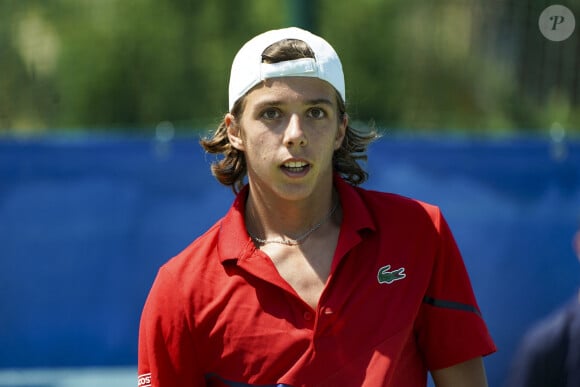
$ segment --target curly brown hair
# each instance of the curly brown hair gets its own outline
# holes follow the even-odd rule
[[[247,172],[246,160],[243,152],[236,149],[229,143],[226,121],[222,121],[213,134],[200,140],[201,145],[207,153],[223,156],[212,163],[211,168],[212,173],[220,183],[231,187],[234,193],[238,193],[245,184],[245,179]],[[366,152],[369,144],[377,138],[378,134],[374,128],[367,132],[356,130],[349,125],[346,129],[345,137],[340,148],[335,151],[333,157],[333,170],[353,185],[358,185],[367,180],[368,174],[359,164],[359,160],[367,161]],[[294,39],[285,39],[266,48],[262,55],[262,63],[274,63],[307,57],[314,58],[314,54],[308,45],[303,41]],[[245,97],[241,97],[234,105],[230,113],[235,117],[241,117],[245,103]],[[340,117],[344,117],[346,113],[346,106],[340,94],[336,92]]]

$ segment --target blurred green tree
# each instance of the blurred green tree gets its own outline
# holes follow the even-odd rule
[[[445,0],[434,2],[415,0],[362,0],[355,2],[284,0],[254,0],[243,2],[231,0],[3,0],[0,7],[0,133],[40,133],[50,130],[120,130],[138,133],[148,131],[159,123],[169,121],[179,130],[212,129],[226,111],[228,72],[233,56],[241,44],[259,32],[292,24],[302,24],[325,36],[336,48],[344,62],[351,116],[364,125],[373,119],[379,127],[410,132],[429,131],[454,131],[503,134],[518,131],[543,131],[556,123],[569,131],[580,133],[580,39],[577,32],[563,43],[547,42],[537,30],[538,15],[546,5],[544,0]],[[580,5],[572,0],[562,0],[577,16]]]

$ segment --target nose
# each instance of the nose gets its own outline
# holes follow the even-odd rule
[[[305,135],[299,115],[293,114],[288,121],[288,125],[284,133],[284,143],[287,147],[298,146],[304,146],[308,143]]]

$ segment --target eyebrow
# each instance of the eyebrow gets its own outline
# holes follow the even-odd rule
[[[307,101],[307,104],[310,105],[320,105],[320,104],[324,105],[328,105],[333,106],[333,102],[328,99],[324,98],[318,98],[320,99],[316,99]]]

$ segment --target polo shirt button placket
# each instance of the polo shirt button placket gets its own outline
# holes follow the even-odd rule
[[[335,312],[333,308],[329,307],[321,307],[317,330],[317,336],[325,336],[331,334],[333,325],[337,317]]]
[[[303,315],[304,319],[307,321],[311,321],[313,318],[313,313],[309,311],[305,311]]]

